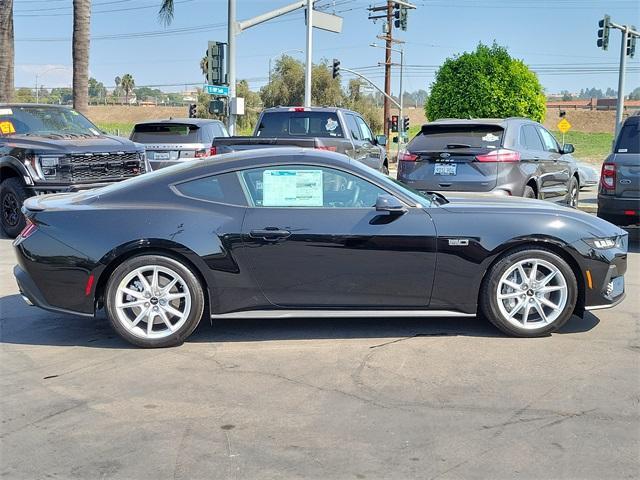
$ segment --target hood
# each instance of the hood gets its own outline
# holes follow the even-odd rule
[[[10,147],[17,148],[27,149],[45,153],[69,154],[86,153],[103,153],[143,151],[143,147],[126,138],[107,135],[100,135],[100,136],[88,138],[56,139],[47,137],[29,136],[15,136],[5,137],[6,142]]]
[[[450,203],[442,205],[442,208],[453,213],[514,215],[514,218],[522,218],[522,216],[533,215],[549,217],[554,217],[552,221],[557,221],[559,229],[571,224],[577,229],[581,229],[594,237],[604,237],[626,235],[624,230],[594,215],[572,208],[547,201],[528,199],[517,197],[504,197],[492,195],[464,197],[457,196],[447,197]]]

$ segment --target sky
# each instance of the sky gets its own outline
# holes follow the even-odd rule
[[[603,51],[596,46],[597,21],[607,12],[616,23],[640,25],[640,0],[415,0],[416,9],[409,12],[407,32],[393,30],[405,50],[404,91],[427,89],[434,78],[435,69],[447,58],[475,48],[478,42],[497,43],[508,48],[511,55],[522,60],[538,73],[540,81],[549,94],[565,90],[576,92],[589,87],[617,89],[621,31],[612,30],[609,51]],[[178,91],[204,81],[199,66],[209,40],[227,41],[227,0],[175,0],[175,17],[167,27],[158,20],[159,0],[92,0],[90,75],[112,89],[115,77],[130,72],[137,86],[157,85],[164,91]],[[15,82],[17,87],[34,87],[36,80],[47,88],[71,86],[72,0],[14,0],[15,58]],[[368,20],[369,5],[383,5],[385,0],[316,0],[316,9],[343,16],[343,31],[339,34],[314,29],[313,62],[338,58],[343,67],[361,71],[379,86],[383,86],[383,68],[376,63],[384,61],[384,50],[370,46],[382,32],[382,21]],[[304,60],[305,41],[304,12],[299,10],[242,32],[237,39],[237,78],[248,80],[253,90],[267,83],[269,58],[275,59],[284,51],[295,50],[288,55]],[[237,0],[237,19],[241,21],[287,4],[293,0]],[[640,43],[635,59],[627,61],[630,68],[626,78],[626,93],[640,85]],[[398,92],[398,68],[394,67],[393,91]],[[394,54],[393,62],[399,62],[399,55]],[[351,77],[345,72],[343,81]]]

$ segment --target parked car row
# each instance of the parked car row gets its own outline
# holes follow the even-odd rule
[[[186,118],[172,118],[138,123],[134,127],[129,140],[104,134],[86,118],[68,107],[27,104],[0,105],[0,222],[5,233],[14,238],[25,226],[25,220],[20,210],[26,198],[45,193],[82,190],[101,186],[179,163],[236,151],[292,146],[338,152],[385,174],[389,172],[385,135],[375,136],[360,114],[346,109],[333,107],[277,107],[264,110],[258,119],[253,135],[230,137],[223,123],[217,120]],[[638,223],[638,117],[631,117],[622,129],[613,154],[605,162],[600,180],[592,168],[576,162],[571,155],[575,148],[570,144],[560,145],[551,133],[538,123],[522,118],[459,120],[441,120],[425,124],[398,157],[398,180],[421,192],[439,192],[447,194],[483,193],[551,200],[577,206],[580,189],[599,183],[599,204],[602,217],[618,223]]]

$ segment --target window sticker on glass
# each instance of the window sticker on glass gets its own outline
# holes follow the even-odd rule
[[[286,206],[295,207],[319,207],[323,206],[323,173],[321,170],[265,170],[263,173],[263,206],[269,206],[282,207]]]
[[[12,122],[10,121],[3,121],[1,122],[0,123],[0,133],[5,134],[15,133],[16,131],[14,126]]]
[[[494,142],[500,139],[498,138],[501,138],[491,133],[490,133],[481,138],[483,141],[488,142]]]
[[[11,108],[0,108],[0,115],[12,115],[13,113]]]
[[[336,130],[339,124],[338,125],[338,121],[332,118],[328,118],[326,123],[325,125],[325,129],[330,132],[332,132]]]

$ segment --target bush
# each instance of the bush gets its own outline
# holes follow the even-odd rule
[[[502,118],[514,116],[526,117],[542,123],[546,110],[545,98],[543,89],[536,76],[521,60],[511,58],[506,49],[496,44],[489,46],[480,43],[475,52],[463,54],[446,60],[437,72],[429,97],[425,103],[425,114],[430,121],[442,118]]]

